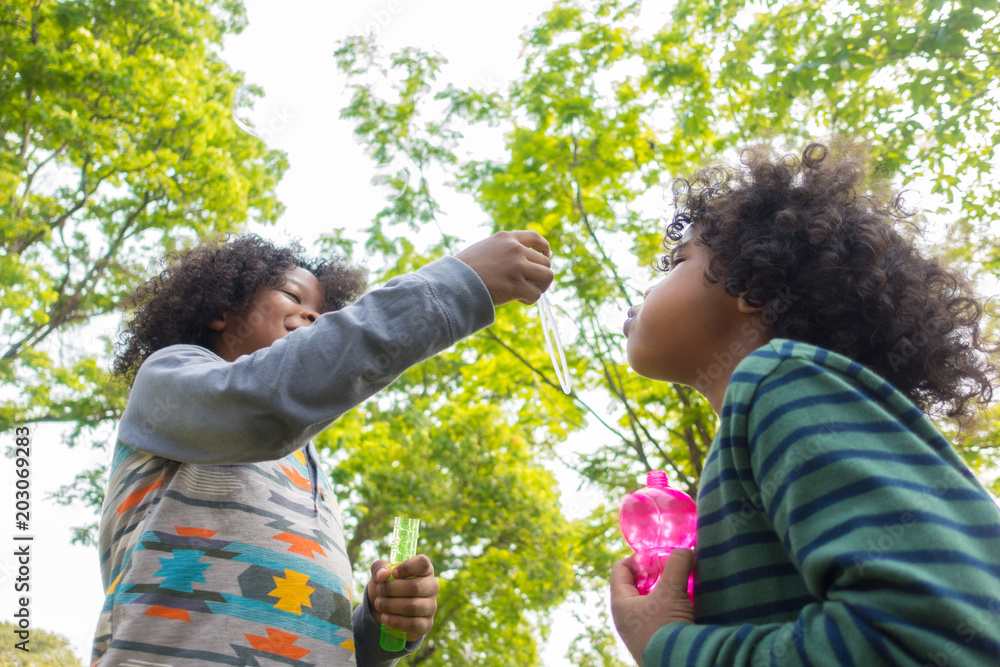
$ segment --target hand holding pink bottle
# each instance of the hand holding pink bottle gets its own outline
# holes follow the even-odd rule
[[[636,585],[640,593],[645,595],[653,588],[658,580],[667,557],[675,548],[695,548],[697,518],[695,502],[684,492],[671,488],[664,471],[649,471],[647,475],[647,486],[626,497],[620,513],[620,525],[625,539],[635,551]],[[693,605],[693,572],[688,582],[688,595]]]

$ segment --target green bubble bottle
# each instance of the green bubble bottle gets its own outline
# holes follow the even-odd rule
[[[391,570],[398,564],[416,555],[416,546],[420,520],[398,516],[394,518],[390,558],[390,580],[392,579]],[[380,645],[386,651],[400,651],[405,648],[406,638],[406,632],[393,629],[381,624]]]

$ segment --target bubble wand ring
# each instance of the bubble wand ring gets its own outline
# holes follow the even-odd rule
[[[547,351],[552,361],[553,367],[561,388],[565,394],[570,395],[573,390],[572,383],[563,346],[561,342],[552,309],[544,293],[543,293],[538,302],[539,316]]]

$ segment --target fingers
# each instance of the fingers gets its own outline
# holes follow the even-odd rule
[[[414,640],[429,633],[433,626],[434,622],[434,614],[436,610],[436,604],[429,612],[413,616],[407,615],[397,615],[385,612],[379,612],[380,616],[379,622],[393,629],[405,632],[408,641]]]
[[[664,573],[675,573],[681,575],[686,579],[695,568],[697,560],[695,552],[690,549],[683,549],[679,548],[672,551],[664,567]]]
[[[392,580],[376,582],[374,587],[376,596],[380,597],[403,598],[436,597],[439,589],[437,579],[434,575],[434,569],[429,558],[421,554],[396,566]],[[395,577],[395,572],[402,572],[405,576],[401,578]],[[419,574],[407,575],[406,572],[419,572]]]
[[[382,560],[376,560],[371,567],[371,577],[366,589],[366,596],[368,601],[369,609],[374,611],[374,604],[376,597],[376,587],[379,582],[388,580],[390,573],[390,564]]]
[[[436,599],[439,591],[439,585],[435,576],[433,565],[426,555],[421,554],[396,565],[392,570],[393,579],[389,580],[381,578],[383,574],[388,577],[388,565],[381,561],[377,562],[372,568],[373,578],[369,588],[374,596],[372,603],[377,621],[395,629],[406,632],[409,641],[428,633],[432,627],[437,605]],[[376,570],[378,563],[385,565],[385,570]]]
[[[526,258],[530,261],[544,267],[551,267],[551,258],[538,252],[526,252],[525,254]]]
[[[652,638],[661,627],[672,622],[694,623],[694,608],[687,596],[687,579],[695,563],[694,553],[689,550],[676,549],[669,556],[657,584],[649,595],[640,595],[635,585],[634,556],[615,562],[611,571],[610,580],[612,617],[617,631],[637,664],[642,665],[642,654]]]
[[[468,265],[478,274],[489,292],[494,305],[498,306],[515,300],[530,304],[536,302],[554,279],[550,260],[551,250],[547,241],[536,232],[522,230],[499,232],[459,252],[455,257]]]
[[[658,581],[648,596],[653,604],[664,610],[667,614],[676,620],[688,622],[694,622],[694,608],[688,594],[688,581],[696,562],[696,558],[693,551],[686,549],[675,549],[669,554]]]
[[[527,247],[532,248],[540,253],[547,258],[551,257],[551,250],[548,241],[537,232],[524,230],[510,232],[518,242]]]
[[[528,261],[523,263],[521,271],[523,276],[523,282],[520,287],[518,301],[530,305],[536,303],[549,288],[554,280],[554,272],[550,269],[551,263],[549,258],[536,252],[529,252],[526,257]]]
[[[379,595],[375,601],[375,609],[383,614],[382,622],[401,630],[407,630],[411,628],[394,625],[385,620],[384,615],[412,618],[419,617],[432,617],[436,610],[436,585],[435,593],[430,596],[423,596],[417,595],[398,597]]]
[[[427,576],[428,575],[433,576],[434,572],[433,565],[428,557],[422,553],[397,565],[393,570],[392,574],[395,579],[405,579],[409,577]]]
[[[696,557],[693,551],[686,549],[674,549],[666,560],[659,580],[653,591],[660,591],[659,595],[667,595],[687,598],[687,585],[688,579],[696,564]]]
[[[510,233],[519,243],[536,251],[523,254],[527,262],[522,262],[521,271],[523,282],[519,290],[518,301],[530,305],[536,303],[544,292],[548,290],[554,279],[554,273],[551,269],[551,249],[547,240],[537,233],[532,231],[521,230]]]
[[[635,577],[631,567],[632,556],[626,558],[618,561],[612,566],[610,581],[611,594],[613,599],[626,599],[639,596],[640,594],[635,584]]]
[[[376,560],[371,567],[371,575],[372,579],[380,582],[388,579],[390,575],[390,565],[388,562],[381,560]]]
[[[554,272],[546,265],[529,262],[523,268],[524,279],[534,284],[542,291],[546,291],[554,280]]]

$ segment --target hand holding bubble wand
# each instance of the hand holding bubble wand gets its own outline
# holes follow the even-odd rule
[[[564,349],[558,331],[554,314],[545,293],[543,291],[537,303],[546,349],[552,361],[554,370],[561,388],[565,394],[570,395],[573,391],[572,380],[569,371]],[[435,217],[434,222],[442,236],[446,248],[453,253],[452,240],[441,228]]]

